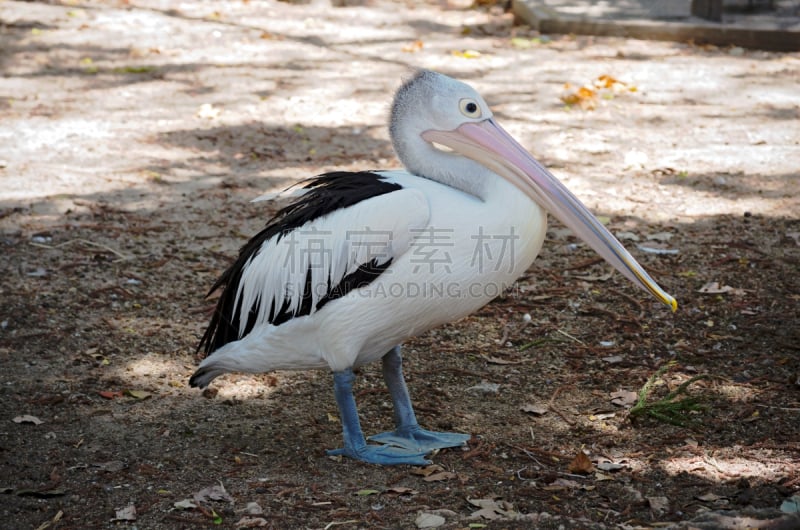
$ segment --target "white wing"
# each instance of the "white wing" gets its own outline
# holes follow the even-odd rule
[[[285,310],[296,316],[315,313],[319,302],[332,296],[345,278],[367,268],[375,269],[397,259],[409,249],[414,233],[427,225],[430,215],[427,199],[421,191],[410,189],[402,189],[360,201],[352,206],[334,211],[304,224],[288,233],[277,235],[265,241],[244,266],[238,288],[235,307],[239,308],[239,337],[245,333],[250,311],[255,311],[255,325],[267,323],[280,311]]]

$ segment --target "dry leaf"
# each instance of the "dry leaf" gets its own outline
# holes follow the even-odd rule
[[[505,501],[493,499],[471,499],[467,498],[468,502],[474,506],[481,508],[470,515],[471,519],[480,517],[486,519],[493,520],[498,519],[513,518],[517,516],[517,512],[515,512],[512,504]]]
[[[613,472],[618,471],[625,468],[625,466],[621,464],[609,462],[610,461],[604,461],[598,463],[596,467],[602,471]]]
[[[673,233],[669,232],[659,232],[650,234],[645,237],[649,240],[654,240],[664,242],[669,242],[674,235]]]
[[[198,503],[202,503],[208,500],[217,501],[226,501],[232,503],[235,501],[227,492],[222,484],[211,486],[203,489],[193,495],[193,499]]]
[[[444,481],[452,479],[457,478],[457,474],[453,472],[447,471],[441,471],[436,473],[430,474],[422,479],[426,482],[433,482]]]
[[[512,361],[492,356],[482,355],[481,357],[489,363],[491,364],[504,365],[509,365],[522,364],[523,361]]]
[[[619,406],[627,407],[631,407],[638,399],[638,395],[636,392],[623,390],[618,390],[610,395],[612,404]]]
[[[31,423],[35,425],[39,425],[43,423],[39,418],[31,415],[22,415],[14,417],[12,421],[16,423]]]
[[[558,491],[568,489],[577,489],[582,487],[578,482],[568,479],[558,478],[546,486],[542,487],[543,490],[548,491]]]
[[[697,292],[705,294],[723,294],[730,293],[736,295],[743,295],[747,292],[743,289],[736,288],[726,285],[721,286],[719,282],[713,281],[715,282],[709,282],[702,286]]]
[[[408,53],[415,53],[422,50],[424,46],[423,40],[416,40],[402,47],[402,51]]]
[[[379,490],[371,489],[361,489],[356,492],[357,497],[358,496],[366,496],[378,494],[381,492]]]
[[[454,50],[450,53],[454,56],[469,59],[476,59],[482,56],[481,52],[474,50],[468,49],[466,50]]]
[[[183,500],[173,503],[173,507],[180,509],[193,509],[197,507],[197,505],[189,499],[183,499]]]
[[[473,386],[466,389],[467,391],[485,394],[497,394],[500,388],[500,384],[483,381],[478,385]]]
[[[405,487],[395,486],[396,487],[391,487],[383,491],[383,494],[408,495],[415,495],[419,493],[418,491],[410,488]]]
[[[650,507],[655,513],[660,514],[668,511],[669,507],[669,501],[667,497],[661,496],[656,496],[652,497],[646,497]]]
[[[527,404],[520,407],[521,411],[539,416],[546,414],[549,410],[548,406],[539,404]]]
[[[141,390],[125,390],[125,394],[129,396],[139,400],[143,400],[148,398],[153,395],[149,392]]]
[[[137,516],[135,506],[131,504],[123,508],[115,511],[115,520],[120,521],[135,521]]]
[[[725,497],[717,495],[713,493],[710,492],[705,494],[697,496],[695,498],[703,502],[715,502],[722,499],[726,499]]]
[[[568,465],[568,470],[570,473],[581,474],[587,474],[591,473],[595,469],[591,461],[586,454],[581,451],[575,457]]]
[[[435,528],[441,526],[446,522],[445,518],[440,515],[429,513],[420,513],[415,520],[415,524],[418,528],[422,529],[427,528]]]
[[[430,475],[444,470],[443,466],[436,464],[420,467],[415,467],[410,470],[410,474],[414,475],[426,477]]]
[[[209,103],[204,103],[198,108],[197,115],[199,118],[212,119],[219,117],[221,110],[220,108],[216,107]]]
[[[250,528],[265,527],[268,525],[268,521],[261,517],[248,517],[244,516],[236,524],[236,528]]]
[[[561,101],[568,105],[579,105],[584,110],[594,110],[597,102],[597,92],[591,88],[584,86],[572,92],[565,94],[560,97]],[[568,90],[572,87],[568,82],[564,87],[564,88]]]

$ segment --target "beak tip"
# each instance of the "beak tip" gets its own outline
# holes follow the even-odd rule
[[[674,314],[677,310],[678,306],[678,302],[677,301],[674,297],[670,297],[668,301],[668,306],[669,304]]]

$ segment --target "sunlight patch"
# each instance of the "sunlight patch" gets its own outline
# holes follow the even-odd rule
[[[276,377],[271,377],[266,382],[263,378],[254,376],[235,376],[234,380],[227,380],[217,385],[218,392],[217,399],[236,399],[241,400],[263,398],[269,397],[270,394],[276,390],[278,386]]]
[[[762,481],[770,482],[775,481],[792,473],[792,467],[796,473],[800,468],[800,464],[787,466],[787,462],[778,458],[770,458],[752,459],[745,457],[717,457],[706,455],[690,455],[692,456],[675,457],[665,460],[661,465],[666,472],[675,475],[684,472],[715,482],[729,480],[733,477],[738,478],[752,478]]]

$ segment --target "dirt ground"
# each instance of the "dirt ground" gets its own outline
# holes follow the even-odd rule
[[[672,528],[796,528],[800,487],[800,219],[800,55],[606,38],[534,35],[495,7],[469,7],[470,2],[380,2],[342,6],[255,1],[105,1],[21,2],[0,0],[0,424],[0,528],[16,529],[264,527],[293,528]],[[413,66],[441,70],[473,84],[496,110],[497,119],[599,214],[681,305],[674,315],[624,281],[560,226],[552,222],[542,253],[516,287],[474,315],[421,336],[405,346],[408,381],[423,425],[474,434],[467,450],[441,451],[430,468],[384,468],[324,455],[342,441],[330,374],[321,372],[224,376],[204,394],[186,384],[199,359],[194,351],[214,303],[203,296],[240,246],[266,222],[275,207],[248,200],[325,170],[397,167],[384,123],[392,93]],[[702,408],[679,416],[685,426],[628,414],[636,393],[656,374],[648,403],[660,401],[682,384]],[[369,434],[390,428],[392,413],[377,365],[362,370],[356,386],[364,428]]]

